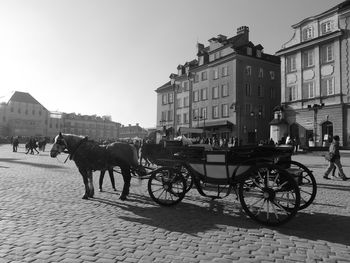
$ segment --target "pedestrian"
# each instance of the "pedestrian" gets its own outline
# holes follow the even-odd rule
[[[111,167],[112,168],[108,168],[109,175],[113,190],[116,191],[115,184],[115,182],[113,172],[113,168]],[[99,191],[101,192],[103,191],[102,188],[103,183],[104,175],[106,171],[107,170],[101,170],[100,176],[99,179]]]
[[[328,151],[329,157],[329,164],[325,173],[323,177],[326,179],[331,179],[327,176],[333,171],[334,167],[337,167],[339,175],[344,180],[350,179],[348,178],[347,178],[343,171],[341,162],[340,161],[339,142],[340,139],[338,135],[334,135],[333,140],[329,148],[329,153]]]
[[[13,140],[13,152],[17,152],[18,146],[19,145],[19,141],[18,137],[14,137]]]
[[[39,153],[38,149],[37,151],[38,146],[37,139],[35,138],[33,138],[32,143],[32,150],[35,150],[38,155]],[[33,153],[34,155],[34,152]]]

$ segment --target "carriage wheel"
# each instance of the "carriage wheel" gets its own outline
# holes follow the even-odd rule
[[[183,175],[186,181],[186,188],[185,192],[187,193],[192,187],[194,182],[193,181],[193,177],[192,177],[190,172],[188,171],[186,167],[182,166],[181,167],[181,172]]]
[[[310,170],[302,164],[298,162],[294,161],[290,161],[290,168],[287,169],[288,172],[293,175],[299,187],[300,191],[300,200],[301,198],[299,210],[303,209],[307,207],[312,203],[316,196],[317,190],[317,186],[315,178]]]
[[[285,223],[295,216],[299,208],[300,202],[300,195],[299,188],[293,177],[289,173],[275,165],[269,164],[260,164],[251,169],[249,173],[240,181],[239,188],[239,196],[241,204],[245,212],[254,220],[265,225],[272,226],[277,226]]]
[[[184,198],[186,191],[186,181],[180,170],[175,169],[171,168],[161,168],[156,170],[152,173],[148,182],[148,190],[149,194],[154,201],[159,204],[165,206],[171,206],[176,204],[180,202]]]

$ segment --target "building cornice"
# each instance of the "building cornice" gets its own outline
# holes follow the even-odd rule
[[[284,49],[277,51],[275,55],[277,56],[281,56],[290,53],[294,53],[292,52],[298,51],[302,49],[308,48],[315,45],[319,45],[321,43],[326,42],[333,39],[340,37],[343,35],[343,31],[341,30],[339,30],[326,35],[325,35],[312,39],[308,41],[302,42]]]

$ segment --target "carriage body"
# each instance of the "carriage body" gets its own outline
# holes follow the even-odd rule
[[[311,172],[301,164],[297,163],[299,169],[292,168],[292,158],[293,148],[285,146],[279,147],[269,145],[234,147],[223,150],[209,150],[200,145],[192,145],[182,146],[169,144],[165,146],[158,146],[156,162],[160,167],[152,174],[148,184],[148,190],[152,199],[159,204],[168,206],[176,204],[183,199],[187,191],[186,187],[188,183],[187,174],[193,181],[198,192],[203,196],[215,199],[219,199],[227,196],[232,192],[236,193],[245,212],[253,219],[263,224],[276,226],[283,224],[295,216],[298,210],[307,206],[313,201],[315,192],[314,185],[311,183],[312,196],[301,197],[300,189],[303,185],[303,172],[307,172],[306,178],[313,177]],[[309,188],[311,184],[304,184]],[[158,185],[160,189],[156,189]]]

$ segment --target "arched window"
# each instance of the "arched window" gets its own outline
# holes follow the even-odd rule
[[[290,125],[290,137],[294,139],[296,139],[300,137],[299,134],[299,125],[296,123],[294,123]]]
[[[326,141],[331,142],[333,137],[333,123],[329,121],[324,121],[326,122],[322,123],[322,141]]]

